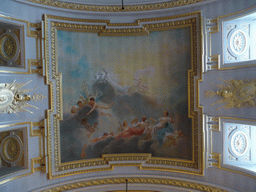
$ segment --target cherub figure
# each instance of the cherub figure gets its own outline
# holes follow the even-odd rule
[[[91,128],[90,124],[89,124],[87,119],[82,119],[81,125],[83,125],[83,127],[87,130],[89,130]]]
[[[91,97],[89,103],[89,104],[92,108],[91,109],[88,113],[86,113],[87,116],[92,113],[95,109],[98,109],[100,114],[100,115],[107,116],[111,117],[111,115],[107,113],[105,113],[101,110],[104,109],[110,109],[111,106],[115,104],[116,103],[112,103],[107,106],[98,105],[96,102],[94,97]]]
[[[77,107],[73,106],[71,108],[71,114],[73,115],[77,113],[79,109]]]
[[[86,103],[83,97],[80,97],[81,101],[80,99],[77,103],[78,107],[74,106],[71,107],[71,114],[76,114],[77,112],[83,108]]]

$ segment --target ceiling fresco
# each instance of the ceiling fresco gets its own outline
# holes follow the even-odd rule
[[[50,70],[45,72],[49,80],[48,85],[56,78],[56,101],[53,97],[51,103],[56,103],[56,107],[51,105],[52,110],[56,108],[57,116],[49,117],[48,132],[58,132],[59,126],[59,135],[51,138],[55,153],[51,156],[54,166],[49,171],[53,178],[58,177],[69,170],[71,174],[76,174],[72,166],[87,167],[84,171],[90,171],[90,165],[107,165],[111,161],[118,161],[122,158],[130,163],[137,163],[137,154],[144,157],[146,161],[141,165],[141,169],[168,169],[180,172],[190,172],[196,174],[202,174],[202,158],[200,111],[194,104],[198,99],[194,98],[198,92],[197,82],[199,78],[194,80],[195,76],[201,77],[200,59],[197,54],[200,50],[196,40],[199,36],[200,12],[188,14],[193,18],[176,22],[174,17],[169,17],[169,22],[161,23],[162,18],[158,18],[160,24],[150,24],[144,25],[149,32],[147,36],[135,36],[134,29],[126,30],[115,28],[105,31],[109,34],[114,33],[111,37],[105,36],[104,31],[94,35],[90,33],[92,29],[100,26],[81,25],[82,20],[77,20],[82,29],[77,29],[75,24],[69,24],[66,18],[46,16],[46,39],[51,47],[48,51],[50,59],[46,61]],[[61,19],[63,22],[55,22],[54,19]],[[183,71],[178,67],[183,64]],[[196,29],[192,34],[191,29]],[[119,66],[122,62],[124,67]],[[162,32],[151,32],[158,30]],[[191,91],[187,92],[189,86]],[[57,147],[55,143],[60,143]],[[181,159],[178,163],[176,159]],[[96,169],[101,170],[101,166]],[[181,20],[183,15],[179,16]]]
[[[84,158],[99,158],[101,154],[124,153],[150,153],[154,156],[163,157],[173,157],[183,159],[192,159],[192,142],[189,138],[191,127],[191,121],[182,117],[187,117],[187,71],[191,67],[190,50],[190,28],[179,29],[159,32],[155,32],[148,36],[110,38],[104,37],[99,38],[97,34],[57,31],[58,41],[58,68],[62,75],[69,78],[62,78],[63,116],[63,120],[60,124],[61,136],[61,145],[62,162]],[[184,60],[173,60],[174,56],[182,53]],[[170,150],[176,142],[180,143],[180,148]],[[160,146],[154,146],[153,138],[158,139]],[[161,137],[158,130],[166,128]],[[183,71],[177,69],[180,64],[184,65]],[[170,138],[164,141],[165,136],[168,132]],[[170,52],[174,55],[164,59]],[[91,51],[100,53],[92,56]],[[177,80],[172,77],[178,72]],[[180,153],[181,145],[185,153]],[[173,40],[182,37],[183,41]],[[80,43],[85,46],[75,47]],[[141,47],[145,47],[144,52],[141,52]],[[120,68],[120,63],[127,67]],[[91,110],[92,105],[96,105],[95,109]],[[156,47],[163,47],[157,51]],[[158,67],[156,63],[163,63]],[[172,36],[172,41],[167,38]],[[185,134],[188,141],[184,140]],[[125,60],[129,54],[129,60]],[[99,155],[92,151],[98,151]],[[172,67],[168,66],[171,61]],[[178,127],[174,128],[175,122]],[[181,50],[177,49],[178,44]],[[170,86],[169,82],[173,82]],[[71,139],[70,134],[73,134]]]

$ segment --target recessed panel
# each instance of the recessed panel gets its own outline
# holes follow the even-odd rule
[[[14,130],[8,131],[4,131],[0,132],[0,177],[6,176],[6,175],[17,172],[23,170],[27,169],[27,163],[26,165],[27,159],[26,155],[27,157],[26,149],[27,151],[26,137],[25,128]]]
[[[48,134],[54,133],[54,137],[49,139],[53,147],[54,157],[49,150],[50,160],[54,162],[54,169],[48,168],[58,177],[68,170],[73,169],[72,174],[100,170],[112,170],[114,166],[138,166],[142,169],[151,170],[175,170],[179,172],[189,171],[198,174],[202,173],[200,158],[201,154],[200,135],[200,109],[196,112],[197,100],[197,82],[201,76],[200,58],[197,54],[200,49],[198,42],[199,21],[195,12],[195,18],[185,19],[181,21],[171,20],[172,17],[163,19],[171,21],[154,24],[146,24],[142,27],[135,27],[119,28],[119,24],[108,24],[117,29],[107,29],[102,25],[97,25],[66,23],[65,18],[59,18],[65,22],[55,22],[53,16],[46,16],[47,46],[50,46],[47,64],[47,81],[53,94],[51,101],[51,109],[48,116]],[[92,20],[76,20],[82,22],[96,22]],[[130,24],[121,24],[127,26],[133,26]],[[101,19],[99,23],[105,23]]]

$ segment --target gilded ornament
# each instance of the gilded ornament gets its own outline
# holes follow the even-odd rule
[[[212,97],[216,95],[217,94],[213,91],[212,90],[208,91],[205,91],[204,93],[205,97]]]
[[[126,178],[117,178],[99,179],[91,181],[86,180],[73,183],[69,183],[64,185],[51,188],[41,191],[43,192],[47,192],[52,191],[59,192],[68,190],[77,189],[77,190],[93,186],[102,185],[121,184],[125,184],[128,179],[128,183],[135,184],[148,184],[170,186],[178,187],[178,188],[187,190],[188,189],[201,191],[210,192],[208,191],[221,192],[225,192],[225,190],[211,186],[203,184],[185,181],[169,179],[157,178],[153,178],[133,177],[130,177]]]
[[[41,94],[36,94],[35,92],[32,98],[34,101],[35,102],[43,100],[43,99],[47,97]]]
[[[9,83],[3,84],[5,83],[0,84],[0,113],[13,113],[17,114],[17,112],[27,111],[28,112],[32,113],[32,112],[24,108],[31,107],[38,108],[34,106],[27,103],[26,101],[30,101],[30,96],[24,93],[26,93],[34,89],[20,89],[29,83],[15,83],[15,81],[12,82],[14,83]]]
[[[165,9],[175,7],[183,6],[201,2],[205,1],[207,0],[177,0],[160,3],[151,4],[139,5],[132,5],[124,6],[124,9],[122,9],[122,6],[112,5],[114,6],[108,5],[104,6],[100,5],[89,5],[83,4],[71,3],[53,0],[40,0],[42,1],[36,0],[27,0],[27,1],[39,4],[56,7],[59,8],[70,9],[77,10],[103,12],[125,12],[140,11],[144,11],[161,9]]]
[[[10,134],[1,141],[0,150],[1,156],[5,162],[9,163],[11,166],[15,166],[21,159],[23,151],[23,145],[21,140],[19,136],[15,134],[13,133],[15,132],[10,132]]]
[[[13,43],[12,38],[11,40],[10,38],[6,40],[3,45],[4,46],[4,50],[6,54],[10,57],[11,55],[14,51],[14,41]]]
[[[213,105],[223,103],[226,104],[216,109],[218,110],[222,108],[228,109],[233,108],[237,108],[254,107],[256,106],[255,101],[256,103],[256,79],[250,80],[236,80],[232,79],[228,80],[222,80],[227,84],[225,85],[214,85],[219,88],[221,88],[214,93],[222,99],[212,104]]]
[[[16,59],[17,59],[19,52],[19,44],[17,36],[13,33],[4,33],[4,34],[0,36],[0,55],[3,60],[8,61],[12,61]]]
[[[19,149],[20,151],[18,143],[15,139],[11,139],[9,143],[7,145],[7,150],[8,154],[12,160],[13,159],[16,157],[14,156],[17,156]]]

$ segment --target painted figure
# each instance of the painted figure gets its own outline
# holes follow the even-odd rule
[[[172,127],[171,123],[174,123],[174,121],[171,114],[169,117],[169,112],[165,110],[163,113],[163,117],[161,117],[158,121],[152,118],[149,118],[154,122],[158,122],[157,124],[150,129],[149,130],[147,133],[147,135],[141,140],[145,140],[154,139],[158,140],[160,146],[162,146],[164,139],[167,133],[172,133],[174,132],[174,128]]]
[[[76,114],[79,110],[76,106],[72,106],[71,109],[71,113],[72,115]]]
[[[91,125],[90,127],[90,124],[89,124],[87,119],[82,119],[81,125],[83,125],[83,126],[86,130],[90,129]]]
[[[156,135],[159,130],[164,128],[168,125],[166,124],[170,124],[174,122],[172,116],[168,116],[169,112],[165,110],[163,113],[163,117],[161,117],[158,121],[152,118],[150,119],[154,121],[154,122],[158,122],[159,123],[155,125],[153,129],[153,134]],[[172,127],[171,130],[172,128],[174,132],[174,130]],[[171,125],[170,126],[171,128]]]
[[[85,103],[80,100],[77,102],[78,108],[78,110],[80,110],[84,107]]]
[[[116,140],[119,139],[129,138],[133,136],[134,135],[142,135],[147,126],[146,117],[147,116],[143,116],[142,118],[142,122],[140,122],[134,125],[133,128],[129,127],[128,126],[128,122],[126,121],[123,122],[123,127],[125,128],[124,131],[119,134],[116,138]]]
[[[148,126],[148,122],[146,121],[147,117],[146,116],[142,116],[142,121],[140,122],[135,123],[137,124],[133,124],[133,127],[137,129],[146,129],[147,131]]]
[[[111,117],[111,115],[103,112],[101,109],[110,109],[111,106],[115,104],[116,103],[111,103],[111,104],[107,106],[103,106],[99,105],[95,102],[95,98],[93,97],[91,97],[89,103],[89,104],[92,108],[91,109],[88,113],[86,113],[87,116],[93,112],[96,108],[99,109],[99,113],[104,116],[108,116]]]
[[[152,133],[152,137],[158,140],[160,146],[162,146],[164,137],[165,137],[166,133],[172,133],[174,132],[174,128],[172,127],[171,123],[174,123],[174,121],[171,114],[171,116],[167,116],[169,115],[169,112],[165,110],[163,113],[163,117],[161,117],[158,121],[159,123],[153,127]],[[152,120],[156,122],[156,120],[152,119]]]

